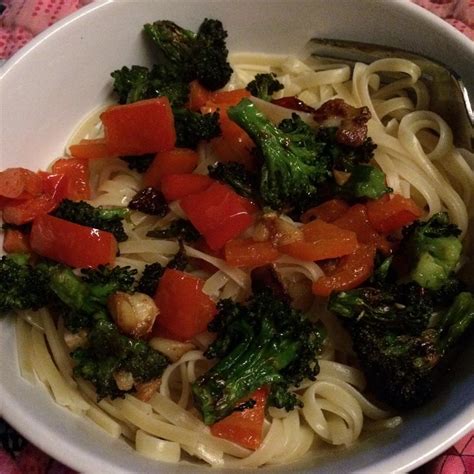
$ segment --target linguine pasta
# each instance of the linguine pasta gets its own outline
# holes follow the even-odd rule
[[[213,437],[193,407],[191,385],[212,363],[202,355],[210,340],[206,333],[193,340],[194,349],[187,352],[164,371],[159,389],[146,404],[130,394],[123,399],[97,401],[93,386],[82,380],[75,380],[61,322],[57,326],[46,309],[39,310],[38,326],[31,326],[29,317],[17,318],[16,328],[21,374],[33,384],[36,378],[48,389],[58,404],[89,418],[113,437],[124,436],[141,454],[160,461],[177,462],[191,456],[213,466],[238,468],[291,463],[314,450],[323,450],[323,444],[349,446],[356,442],[363,432],[393,428],[401,423],[401,418],[377,406],[366,396],[364,374],[355,366],[350,339],[336,318],[325,309],[325,304],[316,297],[305,295],[300,304],[309,318],[322,323],[328,334],[320,360],[320,371],[316,381],[306,381],[295,390],[305,407],[291,411],[269,408],[264,427],[264,441],[258,449],[251,451],[226,440]],[[474,161],[472,152],[454,148],[452,131],[442,118],[429,111],[429,94],[420,79],[421,71],[414,63],[403,59],[382,59],[369,65],[357,63],[352,72],[347,65],[330,64],[314,58],[304,61],[292,56],[238,53],[230,56],[234,72],[226,90],[244,88],[256,73],[273,72],[285,87],[275,97],[295,96],[316,109],[329,99],[340,98],[355,107],[367,106],[372,114],[368,134],[377,145],[374,160],[386,175],[387,183],[395,192],[414,199],[420,207],[427,210],[426,217],[444,209],[466,237],[473,206],[474,174],[465,159]],[[158,262],[165,265],[179,249],[175,241],[146,238],[149,231],[184,215],[176,203],[165,218],[152,217],[133,210],[124,228],[130,239],[119,244],[120,254],[115,264],[135,268],[140,274],[147,263]],[[95,206],[126,206],[142,186],[140,174],[130,170],[119,158],[95,161],[93,173],[94,198],[89,202]],[[224,260],[185,245],[186,256],[212,263],[215,272],[195,271],[196,275],[205,279],[204,292],[215,300],[226,297],[242,302],[251,292],[249,271],[229,266]],[[275,262],[275,268],[283,280],[303,288],[324,274],[318,264],[284,256]],[[97,113],[72,135],[69,145],[82,139],[102,136]],[[200,162],[195,172],[204,174],[215,159],[207,143],[199,146]],[[254,100],[275,123],[292,113],[277,106]],[[389,73],[397,79],[387,84],[382,82],[380,73]],[[311,122],[311,117],[301,114],[304,120]]]

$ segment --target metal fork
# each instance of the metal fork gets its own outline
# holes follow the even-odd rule
[[[379,59],[395,57],[409,60],[417,64],[422,72],[422,79],[428,88],[431,100],[430,109],[440,115],[453,129],[455,145],[472,150],[474,149],[474,108],[469,96],[468,91],[459,75],[444,64],[421,55],[386,46],[336,39],[323,39],[313,38],[307,45],[312,56],[332,60],[352,66],[357,62],[370,63]],[[380,80],[384,81],[383,75]]]

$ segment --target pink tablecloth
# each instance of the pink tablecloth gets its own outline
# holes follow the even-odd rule
[[[60,19],[68,15],[92,0],[0,0],[0,6],[4,10],[0,17],[0,59],[7,59],[26,44],[37,34]],[[10,427],[0,420],[0,474],[74,474],[72,470],[55,461],[32,445],[28,443]],[[467,435],[444,453],[417,470],[417,474],[474,474],[474,432]],[[468,37],[474,40],[474,0],[411,0],[441,17]]]

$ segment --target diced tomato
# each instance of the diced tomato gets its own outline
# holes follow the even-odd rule
[[[301,217],[301,222],[308,223],[315,219],[320,219],[328,223],[330,223],[342,216],[350,207],[346,202],[340,199],[332,199],[325,202],[320,205],[307,210]]]
[[[376,200],[369,200],[367,203],[368,219],[373,228],[382,233],[387,234],[394,232],[411,223],[422,216],[423,212],[412,199],[404,197],[398,194],[393,194],[389,196],[385,195]]]
[[[80,225],[46,214],[36,218],[33,222],[30,237],[31,248],[40,255],[70,266],[79,268],[88,267],[96,267],[102,264],[113,264],[117,251],[117,242],[112,233],[89,227]]]
[[[0,196],[12,199],[28,199],[40,195],[42,191],[42,185],[41,180],[36,173],[24,168],[8,168],[0,173]]]
[[[377,248],[373,245],[360,245],[356,250],[349,255],[341,258],[333,271],[324,276],[319,278],[312,286],[312,290],[314,294],[327,297],[334,291],[343,291],[353,289],[359,286],[363,283],[372,275],[374,266],[374,260]]]
[[[357,238],[360,243],[376,245],[378,249],[385,253],[389,253],[391,249],[390,244],[385,237],[377,233],[371,225],[368,219],[366,206],[362,204],[357,204],[349,208],[347,212],[334,221],[333,224],[343,229],[350,230],[357,234]]]
[[[161,183],[161,190],[163,194],[168,202],[184,198],[186,196],[206,190],[215,181],[206,175],[202,175],[189,173],[184,174],[171,174],[163,177]]]
[[[77,158],[62,158],[53,163],[52,170],[53,174],[60,174],[65,175],[66,181],[64,185],[64,197],[73,200],[90,199],[89,168],[89,164],[88,160]]]
[[[104,138],[98,139],[82,139],[78,144],[74,144],[69,147],[69,151],[72,156],[76,158],[89,159],[95,159],[108,158],[114,156],[110,153]]]
[[[357,238],[355,233],[318,219],[305,224],[302,228],[304,239],[287,245],[280,246],[279,250],[296,258],[307,261],[314,261],[340,257],[352,253],[358,246]]]
[[[166,269],[160,281],[154,298],[159,310],[159,315],[155,324],[159,327],[156,332],[160,333],[159,328],[162,328],[175,339],[181,341],[189,340],[198,334],[206,330],[208,324],[216,314],[216,307],[212,299],[203,292],[204,281],[187,273],[173,269]]]
[[[173,114],[169,101],[166,97],[144,100],[129,104],[112,106],[100,115],[105,129],[105,139],[109,152],[114,155],[139,155],[149,153],[155,153],[170,150],[174,147],[176,139]]]
[[[191,173],[197,165],[199,158],[198,154],[193,150],[185,148],[174,148],[174,149],[158,153],[155,157],[152,163],[144,175],[143,180],[146,187],[150,186],[159,189],[161,185],[161,181],[164,176],[171,174]]]
[[[21,225],[29,222],[41,215],[46,214],[54,210],[57,205],[57,201],[45,195],[38,196],[40,197],[24,200],[11,200],[3,207],[3,220],[8,223],[17,225]]]
[[[249,398],[255,400],[256,404],[251,408],[246,409],[242,411],[236,411],[223,419],[210,426],[211,435],[231,441],[249,449],[255,450],[261,445],[263,437],[263,425],[265,417],[265,410],[268,394],[267,388],[260,388],[253,393]]]
[[[3,247],[4,251],[8,253],[27,253],[31,251],[28,235],[21,232],[21,231],[13,229],[7,229],[4,234]]]
[[[275,261],[280,255],[279,251],[274,247],[270,241],[258,242],[251,239],[235,239],[228,241],[225,245],[225,259],[230,265],[238,267],[255,267],[262,266]]]
[[[238,236],[252,224],[254,220],[254,216],[250,211],[251,205],[250,201],[240,196],[228,186],[217,182],[214,182],[204,191],[186,196],[181,201],[181,207],[192,223],[205,239],[211,249],[216,250],[224,246],[226,242]]]

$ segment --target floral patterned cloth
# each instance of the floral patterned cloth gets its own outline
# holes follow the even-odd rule
[[[60,19],[70,14],[92,0],[0,0],[0,59],[7,59],[29,42],[33,37]],[[0,419],[0,474],[75,474],[73,470],[54,460],[26,441],[7,424]],[[474,474],[474,433],[470,433],[444,453],[422,467],[416,470],[416,474]],[[411,0],[415,3],[438,15],[474,41],[474,0]]]

